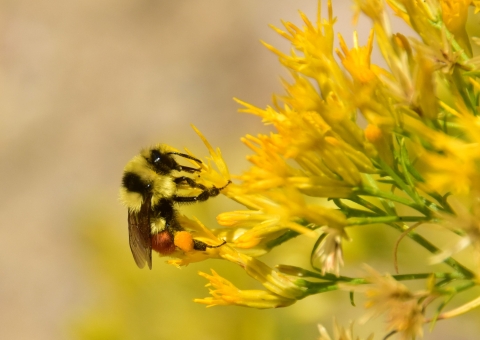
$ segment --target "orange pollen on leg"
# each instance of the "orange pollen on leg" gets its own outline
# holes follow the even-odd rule
[[[175,251],[175,247],[173,235],[169,232],[165,230],[157,234],[152,236],[152,249],[156,251],[162,255],[168,255],[174,252]]]
[[[180,231],[175,234],[174,241],[175,246],[176,246],[185,252],[189,252],[193,250],[194,244],[192,235],[189,232],[185,231]]]

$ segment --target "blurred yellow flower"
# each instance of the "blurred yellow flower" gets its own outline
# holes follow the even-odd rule
[[[423,307],[420,301],[427,296],[427,292],[412,293],[406,286],[400,283],[387,274],[382,276],[372,268],[367,266],[368,276],[366,280],[372,285],[365,287],[354,287],[347,285],[341,286],[345,289],[364,292],[368,299],[365,305],[366,309],[372,309],[364,317],[361,322],[365,322],[371,318],[385,313],[387,327],[387,331],[393,331],[400,334],[402,339],[407,340],[423,336],[423,326],[426,321]]]
[[[354,337],[353,326],[353,322],[351,322],[349,327],[345,328],[340,326],[336,319],[334,319],[334,323],[333,338],[329,335],[326,329],[323,325],[317,325],[320,333],[320,338],[317,340],[362,340],[358,337]],[[372,333],[369,337],[364,340],[373,340],[374,336]]]
[[[444,22],[446,26],[449,30],[455,37],[459,43],[466,51],[470,55],[472,54],[471,47],[467,33],[465,29],[468,13],[468,8],[472,1],[470,0],[441,0],[442,16]]]
[[[423,336],[423,327],[425,320],[422,309],[416,298],[412,296],[405,290],[403,284],[395,288],[394,279],[389,282],[387,278],[378,288],[367,291],[367,295],[371,298],[370,302],[367,304],[367,308],[375,308],[377,313],[381,313],[386,312],[387,330],[394,331],[401,333],[401,338],[407,340]]]

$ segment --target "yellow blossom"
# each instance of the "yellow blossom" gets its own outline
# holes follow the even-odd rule
[[[324,101],[313,85],[309,80],[309,79],[295,72],[291,72],[294,82],[291,84],[285,80],[281,81],[288,95],[280,96],[279,98],[290,107],[297,112],[320,111],[324,106]]]
[[[198,135],[200,137],[207,148],[210,154],[210,159],[207,158],[207,163],[203,162],[200,165],[201,170],[199,179],[197,181],[201,182],[205,184],[209,187],[213,185],[219,188],[223,187],[232,180],[231,178],[226,164],[222,157],[220,149],[218,149],[215,151],[211,145],[196,127],[192,125],[193,128]],[[226,186],[222,193],[227,194],[230,186]],[[213,168],[212,163],[217,167],[218,171]],[[195,156],[187,150],[186,150],[189,155]],[[199,164],[195,163],[197,166]]]
[[[442,17],[445,24],[449,30],[453,34],[460,44],[470,56],[472,54],[471,47],[467,33],[465,29],[468,13],[468,8],[472,0],[441,0],[442,13]]]
[[[354,23],[358,23],[357,22],[360,12],[362,12],[376,22],[381,21],[385,19],[384,10],[384,4],[383,0],[355,0],[354,15]]]
[[[360,47],[356,31],[353,35],[353,47],[349,49],[341,34],[336,49],[332,5],[329,0],[327,20],[321,18],[320,7],[315,23],[301,13],[302,27],[283,21],[283,28],[272,28],[291,43],[291,53],[285,53],[264,42],[291,74],[291,80],[282,80],[285,94],[273,96],[273,104],[263,109],[235,99],[242,107],[239,111],[256,115],[275,130],[269,134],[247,135],[241,140],[253,153],[246,157],[252,167],[235,177],[237,183],[231,183],[230,175],[219,150],[214,150],[197,130],[210,153],[210,159],[201,165],[198,181],[208,187],[224,188],[221,193],[247,208],[220,213],[216,218],[220,228],[211,230],[179,214],[178,221],[186,230],[175,241],[177,248],[170,263],[180,266],[208,259],[222,259],[241,267],[247,275],[263,285],[266,290],[241,290],[212,270],[212,275],[201,273],[209,282],[211,297],[194,301],[208,305],[233,305],[257,308],[271,308],[287,306],[304,297],[341,287],[364,292],[368,299],[366,306],[370,311],[366,318],[381,314],[386,316],[388,331],[399,333],[403,339],[422,336],[428,304],[442,294],[449,298],[456,287],[450,286],[449,277],[473,281],[476,275],[450,256],[470,245],[477,256],[480,252],[477,204],[469,211],[451,207],[448,196],[461,194],[476,202],[480,196],[480,120],[478,113],[479,84],[476,69],[480,62],[470,58],[467,44],[464,40],[467,1],[446,1],[387,0],[393,11],[416,31],[422,39],[408,38],[404,34],[393,31],[381,0],[356,0],[357,9],[374,21],[367,43]],[[342,276],[344,240],[349,240],[346,230],[362,224],[382,224],[403,232],[400,237],[408,237],[436,255],[432,258],[450,266],[452,273],[408,274],[397,279],[428,277],[430,291],[413,292],[390,275],[383,276],[371,269],[367,280]],[[283,266],[272,267],[256,258],[298,236],[318,239],[310,253],[312,269]],[[435,222],[462,236],[461,241],[452,247],[437,248],[413,230],[417,225]],[[371,54],[376,46],[384,56],[386,66],[382,69],[371,61]],[[335,339],[353,339],[352,329],[343,329],[336,325]],[[197,252],[191,243],[197,240],[212,247]],[[320,328],[322,339],[331,339],[324,328]],[[360,114],[367,122],[366,128],[356,120]],[[475,299],[464,308],[473,308],[479,304]],[[397,203],[407,207],[410,213],[397,208]],[[323,205],[327,198],[334,207]]]
[[[419,164],[419,168],[424,174],[425,182],[418,185],[430,192],[442,192],[440,193],[451,192],[457,194],[464,193],[468,193],[474,184],[473,180],[477,178],[478,169],[476,165],[467,159],[456,159],[456,157],[450,157],[435,153],[426,152],[421,154],[421,161]],[[460,147],[458,153],[461,154]],[[455,182],[451,180],[455,178]]]
[[[224,254],[224,258],[241,266],[246,272],[250,276],[259,282],[271,292],[286,298],[293,299],[300,299],[306,296],[307,288],[297,284],[296,279],[283,274],[260,261],[255,258],[239,253]]]
[[[354,32],[354,49],[349,50],[342,36],[339,34],[340,44],[343,54],[337,49],[337,53],[343,65],[353,78],[355,80],[361,83],[367,83],[372,81],[377,77],[371,68],[370,62],[370,58],[373,46],[373,30],[371,30],[367,45],[364,47],[358,47],[358,37],[357,32]]]
[[[385,129],[380,129],[377,125],[373,124],[368,124],[365,130],[365,136],[368,141],[375,147],[379,158],[381,158],[387,164],[392,167],[394,160],[392,152],[393,148],[392,138],[392,134]]]
[[[478,172],[480,169],[480,152],[478,146],[480,142],[479,134],[480,132],[480,120],[476,117],[471,115],[465,108],[461,108],[457,111],[443,103],[439,104],[449,113],[453,115],[452,119],[461,130],[464,136],[463,140],[435,131],[423,128],[421,133],[419,127],[414,127],[420,134],[434,146],[436,151],[432,152],[425,149],[419,145],[415,146],[417,154],[419,155],[419,169],[424,173],[425,183],[421,185],[427,187],[429,191],[461,193],[468,193],[478,182]],[[457,179],[452,182],[452,178]]]
[[[238,228],[248,228],[233,241],[236,247],[245,248],[250,248],[261,244],[265,245],[270,241],[288,230],[292,230],[304,234],[311,234],[312,230],[298,223],[298,220],[303,219],[316,226],[328,225],[334,227],[343,227],[346,223],[345,216],[337,211],[317,205],[307,204],[301,194],[292,188],[287,187],[283,190],[273,191],[266,193],[267,197],[259,196],[248,196],[250,206],[255,206],[259,212],[243,211],[238,211],[231,213],[226,213],[220,214],[217,220],[221,225]]]
[[[213,287],[209,290],[212,297],[201,299],[195,299],[194,302],[205,304],[209,307],[220,305],[236,305],[262,309],[284,307],[288,306],[296,302],[296,300],[283,297],[267,291],[257,290],[241,290],[237,288],[229,281],[221,277],[212,269],[212,276],[201,272],[198,274],[209,280],[207,287]]]
[[[411,25],[427,44],[430,44],[440,37],[438,28],[431,24],[434,22],[438,22],[440,18],[441,9],[438,3],[434,1],[424,2],[426,1],[408,0],[387,0],[387,2],[394,11],[396,15],[400,16],[407,24]]]
[[[310,159],[324,159],[324,163],[319,170],[323,176],[328,176],[334,179],[341,179],[351,186],[359,185],[361,181],[360,171],[369,172],[375,172],[371,162],[361,151],[355,150],[350,144],[341,142],[340,135],[336,139],[334,134],[330,134],[330,128],[320,116],[312,112],[305,112],[301,116],[287,108],[281,115],[285,118],[275,123],[276,127],[279,131],[280,139],[273,134],[269,136],[260,136],[256,138],[250,136],[243,140],[251,148],[262,156],[267,156],[267,158],[257,157],[249,158],[258,164],[268,163],[269,158],[273,161],[273,165],[269,164],[260,170],[254,170],[255,174],[245,175],[245,179],[250,178],[267,177],[266,181],[254,184],[258,186],[264,185],[283,184],[286,175],[302,174],[295,171],[292,167],[285,165],[275,167],[274,164],[282,161],[278,154],[284,155],[284,158],[292,158],[301,162]],[[262,115],[267,112],[255,108],[249,107],[247,111]],[[267,176],[269,171],[275,176]],[[250,180],[246,183],[258,182]],[[259,144],[256,147],[253,143]]]
[[[480,0],[473,0],[473,3],[475,7],[475,14],[479,13],[480,11]]]

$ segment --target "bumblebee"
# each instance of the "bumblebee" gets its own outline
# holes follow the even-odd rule
[[[184,251],[197,250],[201,251],[223,245],[212,246],[192,238],[191,234],[183,229],[176,219],[176,204],[181,204],[204,201],[211,197],[217,196],[230,182],[220,188],[214,187],[208,188],[185,174],[199,173],[201,169],[181,165],[175,160],[176,156],[192,160],[200,165],[201,161],[187,154],[180,153],[165,144],[160,144],[154,147],[143,150],[128,163],[124,170],[120,192],[120,199],[128,209],[129,244],[135,261],[139,268],[143,268],[147,262],[149,268],[152,269],[152,248],[164,256],[172,253],[178,248]],[[178,191],[185,188],[192,188],[200,190],[200,194],[193,196],[182,196]]]

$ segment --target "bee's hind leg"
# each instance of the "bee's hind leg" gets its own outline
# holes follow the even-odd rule
[[[193,240],[194,244],[194,248],[195,250],[204,251],[208,248],[217,248],[225,244],[227,244],[226,243],[225,239],[221,244],[214,246],[209,245],[201,241],[195,240]]]

